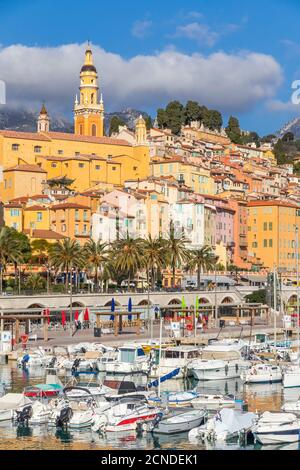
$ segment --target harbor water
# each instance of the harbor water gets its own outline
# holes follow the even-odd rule
[[[87,430],[73,431],[48,428],[47,425],[27,427],[18,427],[9,422],[1,422],[0,427],[0,449],[13,450],[17,449],[24,450],[60,450],[64,449],[75,450],[141,449],[145,450],[176,449],[184,450],[235,449],[260,450],[260,445],[251,443],[240,445],[236,443],[230,444],[204,444],[200,442],[196,444],[189,442],[187,433],[169,436],[165,435],[155,435],[145,432],[138,433],[134,431],[118,433],[108,433],[103,435]],[[200,393],[211,394],[231,394],[247,402],[249,411],[257,412],[270,411],[279,411],[285,401],[298,400],[300,393],[300,388],[284,390],[281,384],[265,384],[246,386],[238,378],[226,381],[198,382],[171,380],[162,385],[162,390],[175,391],[190,390],[196,387]],[[18,368],[16,364],[0,365],[0,382],[5,385],[6,392],[22,392],[27,386],[45,382],[46,373],[44,368],[36,368],[29,371]],[[105,377],[98,375],[94,380],[101,381]],[[281,450],[292,446],[279,446]],[[291,447],[298,449],[298,443]]]

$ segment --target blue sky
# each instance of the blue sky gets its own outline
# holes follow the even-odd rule
[[[83,60],[84,44],[90,38],[95,50],[95,61],[102,80],[101,84],[107,110],[111,111],[132,106],[155,113],[158,106],[164,106],[171,98],[183,101],[190,97],[222,111],[226,120],[229,114],[238,115],[242,128],[259,131],[262,135],[277,130],[283,123],[300,114],[300,107],[291,103],[291,83],[300,77],[300,35],[299,30],[300,2],[289,0],[267,0],[243,2],[232,0],[222,1],[212,0],[158,1],[144,2],[135,0],[107,2],[92,0],[88,2],[45,0],[41,1],[33,0],[0,0],[0,76],[7,84],[8,104],[36,107],[41,100],[45,99],[51,110],[66,113],[71,110],[78,83],[78,68]]]

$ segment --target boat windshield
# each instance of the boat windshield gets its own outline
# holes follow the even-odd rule
[[[135,350],[131,349],[121,349],[120,352],[120,362],[127,363],[133,363],[135,360]]]

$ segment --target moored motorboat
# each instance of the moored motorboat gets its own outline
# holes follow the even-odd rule
[[[160,410],[145,403],[128,401],[123,403],[115,404],[113,406],[109,405],[105,409],[99,410],[95,409],[94,423],[92,427],[92,431],[116,432],[125,431],[136,429],[137,425],[140,424],[152,422],[157,418],[160,413]]]
[[[115,361],[107,362],[106,367],[106,374],[131,374],[148,373],[150,365],[150,356],[146,355],[142,347],[134,344],[128,344],[130,345],[125,345],[119,348],[118,353],[117,359]]]
[[[224,408],[206,422],[206,424],[197,428],[191,430],[189,434],[189,440],[193,442],[198,440],[219,441],[228,441],[239,437],[242,433],[245,434],[249,433],[257,417],[257,415],[253,413],[244,413],[240,411],[226,408]]]
[[[196,427],[200,426],[204,421],[207,415],[207,410],[198,410],[191,408],[178,413],[164,414],[153,424],[151,431],[155,434],[177,434],[187,432]]]
[[[257,441],[264,445],[279,443],[290,443],[300,441],[300,420],[294,413],[284,413],[264,412],[253,427],[252,430],[254,436]]]
[[[287,367],[283,372],[283,384],[284,388],[289,388],[300,387],[300,365],[298,364],[296,365],[292,364]]]
[[[0,398],[0,421],[8,421],[13,419],[14,412],[22,410],[25,406],[31,405],[32,401],[30,399],[19,393],[9,393]]]
[[[239,377],[242,372],[250,367],[252,365],[244,359],[244,357],[247,351],[247,347],[243,341],[237,340],[222,340],[213,342],[204,348],[200,358],[193,361],[187,366],[188,370],[188,375],[193,377],[197,380],[202,381],[225,380]]]
[[[271,383],[282,382],[282,372],[280,367],[276,365],[268,364],[254,364],[249,370],[245,371],[241,375],[241,380],[246,384],[252,384]]]
[[[200,357],[200,349],[195,347],[187,346],[180,346],[175,347],[170,347],[161,350],[161,354],[160,363],[159,362],[159,350],[152,350],[152,359],[150,372],[149,376],[152,378],[157,378],[171,373],[175,370],[180,369],[178,373],[174,377],[174,379],[182,379],[187,376],[188,366],[192,361]]]

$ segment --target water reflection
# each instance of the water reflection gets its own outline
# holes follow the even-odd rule
[[[17,427],[10,423],[0,423],[0,448],[5,449],[143,449],[147,450],[154,449],[163,449],[202,450],[207,449],[228,450],[241,449],[237,443],[228,444],[224,443],[204,444],[197,442],[193,443],[189,442],[187,433],[169,436],[163,435],[154,435],[145,432],[137,433],[133,431],[118,433],[108,433],[104,435],[87,430],[78,431],[52,428],[47,426]],[[162,390],[177,391],[195,389],[200,393],[211,394],[231,394],[248,402],[249,411],[257,411],[262,412],[268,410],[276,411],[280,409],[284,401],[292,401],[298,399],[300,392],[300,388],[283,390],[281,384],[265,384],[246,386],[238,379],[223,381],[199,382],[191,380],[184,382],[180,380],[169,381],[162,384]],[[31,368],[27,370],[22,370],[13,363],[0,366],[0,382],[5,384],[6,392],[22,392],[26,386],[45,382],[46,373],[43,368]],[[139,385],[145,385],[148,379],[144,376],[137,378],[135,375],[132,379]],[[298,449],[298,443],[289,445],[275,447],[284,450]],[[247,445],[245,449],[269,449],[275,446],[262,447],[258,445]],[[62,377],[63,383],[67,383],[71,376]],[[99,375],[94,381],[103,380],[104,376]],[[123,377],[113,377],[113,379],[122,380]],[[125,380],[131,380],[127,376]],[[85,382],[84,377],[80,379]]]

